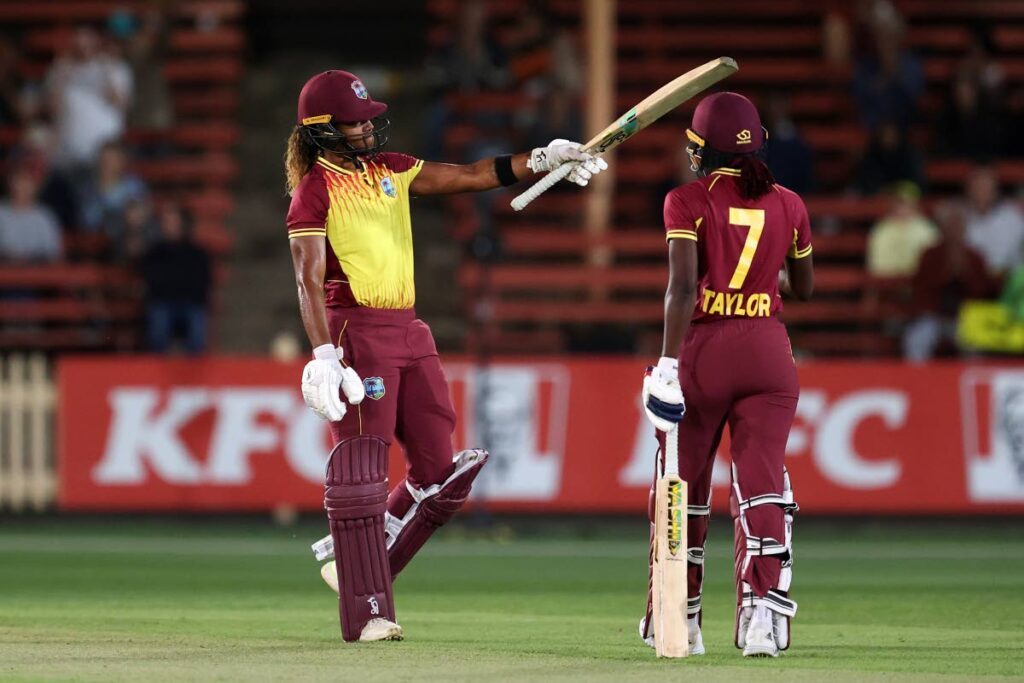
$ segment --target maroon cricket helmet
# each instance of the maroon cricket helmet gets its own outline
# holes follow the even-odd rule
[[[329,123],[350,123],[371,120],[385,113],[388,107],[385,103],[373,101],[362,81],[352,73],[341,70],[329,70],[316,75],[309,79],[303,87],[299,95],[297,123],[301,125],[311,125]]]
[[[688,139],[702,147],[710,147],[721,152],[742,154],[757,152],[764,145],[765,135],[757,108],[748,98],[733,92],[719,92],[704,98],[697,106],[693,116],[691,126],[686,132]]]

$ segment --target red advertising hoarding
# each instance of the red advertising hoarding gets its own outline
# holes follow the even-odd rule
[[[302,367],[263,359],[171,359],[143,358],[63,358],[59,367],[59,505],[66,510],[266,510],[285,505],[308,511],[321,508],[324,465],[330,446],[327,426],[303,406],[297,383]],[[1024,512],[1024,366],[908,365],[892,363],[810,363],[800,367],[802,394],[787,448],[787,462],[802,511],[823,514],[940,514]],[[493,457],[474,489],[474,499],[496,510],[551,512],[643,512],[653,471],[655,440],[639,406],[641,363],[624,358],[572,359],[498,361],[485,370],[459,360],[446,362],[459,421],[454,444],[456,450],[481,443],[483,429]],[[714,508],[727,508],[729,475],[727,438],[720,450],[714,476]],[[405,464],[397,443],[392,452],[391,483],[401,481]]]

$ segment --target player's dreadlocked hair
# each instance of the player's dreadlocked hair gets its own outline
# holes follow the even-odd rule
[[[770,192],[775,182],[773,175],[763,159],[764,147],[757,152],[744,154],[726,153],[721,152],[709,146],[702,148],[700,169],[705,169],[709,172],[719,168],[727,167],[739,170],[741,175],[736,179],[740,196],[747,200],[755,200]]]
[[[284,159],[286,178],[286,189],[289,195],[293,192],[303,178],[314,165],[319,153],[319,149],[303,126],[295,126],[288,139]]]

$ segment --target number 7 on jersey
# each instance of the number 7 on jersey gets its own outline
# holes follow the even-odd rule
[[[738,289],[742,288],[751,265],[765,225],[765,213],[763,209],[749,209],[729,207],[729,224],[736,226],[745,226],[749,228],[745,243],[735,270],[729,283],[729,289]]]

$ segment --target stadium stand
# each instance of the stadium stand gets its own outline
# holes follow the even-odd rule
[[[850,181],[869,136],[857,119],[851,91],[852,65],[830,63],[823,51],[823,23],[830,4],[785,0],[768,3],[740,0],[690,4],[668,0],[634,0],[618,3],[616,110],[623,111],[657,87],[691,66],[724,53],[737,57],[741,69],[726,85],[749,95],[764,108],[772,96],[781,92],[789,98],[790,112],[804,140],[813,148],[815,190],[805,195],[814,226],[818,292],[812,303],[787,302],[784,314],[798,351],[818,355],[890,355],[898,352],[897,332],[906,314],[906,280],[874,280],[864,271],[864,250],[869,226],[886,210],[886,199],[850,194]],[[665,284],[664,245],[657,209],[658,193],[677,177],[683,129],[695,103],[691,102],[652,128],[642,132],[616,151],[613,231],[595,241],[582,226],[584,199],[578,192],[548,193],[520,215],[512,213],[505,195],[493,202],[502,258],[484,266],[467,256],[459,279],[467,291],[491,300],[484,310],[493,329],[482,334],[491,342],[509,334],[518,351],[563,350],[568,331],[581,324],[629,327],[635,341],[657,337],[662,315],[661,292]],[[1000,18],[990,33],[1008,83],[1019,86],[1024,77],[1024,8],[1019,3],[906,0],[895,3],[908,22],[906,42],[921,58],[927,88],[919,103],[921,123],[931,122],[942,105],[952,71],[971,40],[976,22]],[[446,105],[458,116],[444,134],[448,158],[462,158],[481,133],[478,123],[487,112],[516,110],[521,92],[449,93]],[[927,208],[938,198],[959,192],[972,163],[967,159],[926,156]],[[451,38],[457,9],[455,0],[431,0],[431,44],[438,48]],[[500,39],[513,35],[515,18],[525,4],[517,0],[489,3],[495,34]],[[471,201],[455,197],[449,203],[458,236],[468,240],[479,227]],[[559,21],[577,30],[581,21],[577,2],[552,2],[546,4]],[[1003,183],[1024,183],[1024,162],[1009,159],[997,165]],[[934,133],[922,124],[911,131],[911,141],[929,150]],[[486,134],[515,140],[513,131]]]
[[[192,214],[194,238],[215,257],[217,279],[222,281],[226,273],[223,259],[233,244],[225,220],[234,208],[230,187],[239,170],[231,152],[238,139],[239,80],[242,74],[245,36],[240,24],[246,4],[237,0],[195,0],[163,4],[166,24],[166,57],[161,67],[171,93],[174,120],[170,130],[128,129],[123,139],[129,150],[160,146],[159,154],[135,156],[130,162],[131,170],[147,182],[156,203],[169,198],[183,205]],[[139,278],[130,265],[103,263],[99,256],[108,245],[102,235],[81,233],[70,226],[64,237],[65,262],[43,265],[15,265],[0,263],[0,348],[51,350],[140,350],[142,289]],[[106,26],[114,12],[144,13],[162,5],[138,1],[110,0],[36,0],[32,2],[0,1],[0,20],[6,37],[17,44],[22,58],[17,71],[26,82],[39,82],[77,25]],[[0,127],[3,170],[7,168],[9,151],[20,141],[22,129],[14,124]]]

